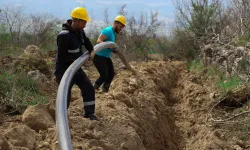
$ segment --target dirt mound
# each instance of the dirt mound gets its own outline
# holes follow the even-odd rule
[[[29,71],[33,71],[38,70],[43,74],[47,76],[51,76],[52,73],[50,64],[47,63],[47,59],[46,61],[45,58],[43,58],[42,54],[39,48],[33,45],[29,46],[25,49],[25,50],[18,58],[10,56],[0,56],[0,65],[2,70],[6,69],[7,70],[12,70],[16,72],[23,72],[28,73]],[[51,61],[50,63],[52,63]]]
[[[44,130],[56,124],[52,117],[49,113],[49,111],[46,107],[46,106],[42,104],[39,104],[35,106],[31,106],[27,108],[23,114],[23,116],[22,121],[32,129],[38,132],[40,131],[38,130]]]
[[[29,45],[29,47],[28,45],[24,51],[24,54],[29,56],[33,56],[40,57],[41,55],[41,50],[35,45]]]
[[[33,130],[31,130],[28,126],[24,125],[14,125],[9,127],[4,135],[4,136],[8,141],[10,143],[14,146],[23,147],[30,149],[34,149],[35,147],[36,140],[36,136]]]
[[[3,150],[7,150],[11,149],[11,147],[9,143],[7,141],[5,137],[1,134],[0,135],[0,149]]]
[[[34,56],[32,55],[23,55],[14,63],[14,67],[15,71],[23,72],[27,72],[26,73],[30,71],[38,70],[42,73],[49,76],[51,75],[51,72],[49,67],[47,63],[43,58]]]

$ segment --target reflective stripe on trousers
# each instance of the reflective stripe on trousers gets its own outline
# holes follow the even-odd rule
[[[79,53],[80,51],[80,49],[78,48],[74,50],[68,50],[68,53]]]
[[[84,106],[86,106],[95,105],[95,101],[90,101],[88,102],[84,102]]]

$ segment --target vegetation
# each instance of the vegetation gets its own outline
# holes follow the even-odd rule
[[[227,93],[238,87],[238,86],[242,84],[242,80],[238,77],[237,76],[233,76],[229,78],[226,78],[225,73],[224,73],[216,68],[214,67],[205,67],[203,64],[196,60],[193,61],[187,64],[188,70],[191,71],[198,71],[200,73],[205,72],[205,74],[206,76],[215,77],[214,80],[217,87],[221,94],[225,95]]]
[[[0,96],[0,102],[1,110],[5,110],[3,111],[8,112],[16,111],[20,113],[29,105],[34,105],[40,103],[44,103],[48,102],[46,96],[41,93],[40,93],[37,82],[30,78],[25,75],[25,73],[15,73],[8,71],[4,70],[0,70],[0,89],[1,87]]]

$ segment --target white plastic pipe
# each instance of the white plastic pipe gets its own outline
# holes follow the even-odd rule
[[[67,109],[67,101],[69,86],[71,80],[76,72],[89,58],[90,57],[89,52],[85,52],[85,53],[73,62],[68,68],[64,74],[60,82],[58,89],[57,97],[56,102],[56,123],[58,135],[60,149],[63,150],[73,150],[71,138],[68,124]],[[94,46],[94,53],[96,53],[103,49],[108,48],[117,48],[116,44],[112,42],[103,42]]]

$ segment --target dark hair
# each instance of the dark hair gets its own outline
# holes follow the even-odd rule
[[[66,23],[68,24],[72,24],[73,19],[72,21],[72,19],[68,19]]]
[[[117,23],[122,24],[122,23],[118,21],[114,21],[114,23]]]
[[[118,21],[114,21],[114,23],[120,24],[124,26],[124,24],[122,24],[122,23]]]
[[[75,20],[81,20],[83,19],[74,18],[72,17],[73,22]]]

